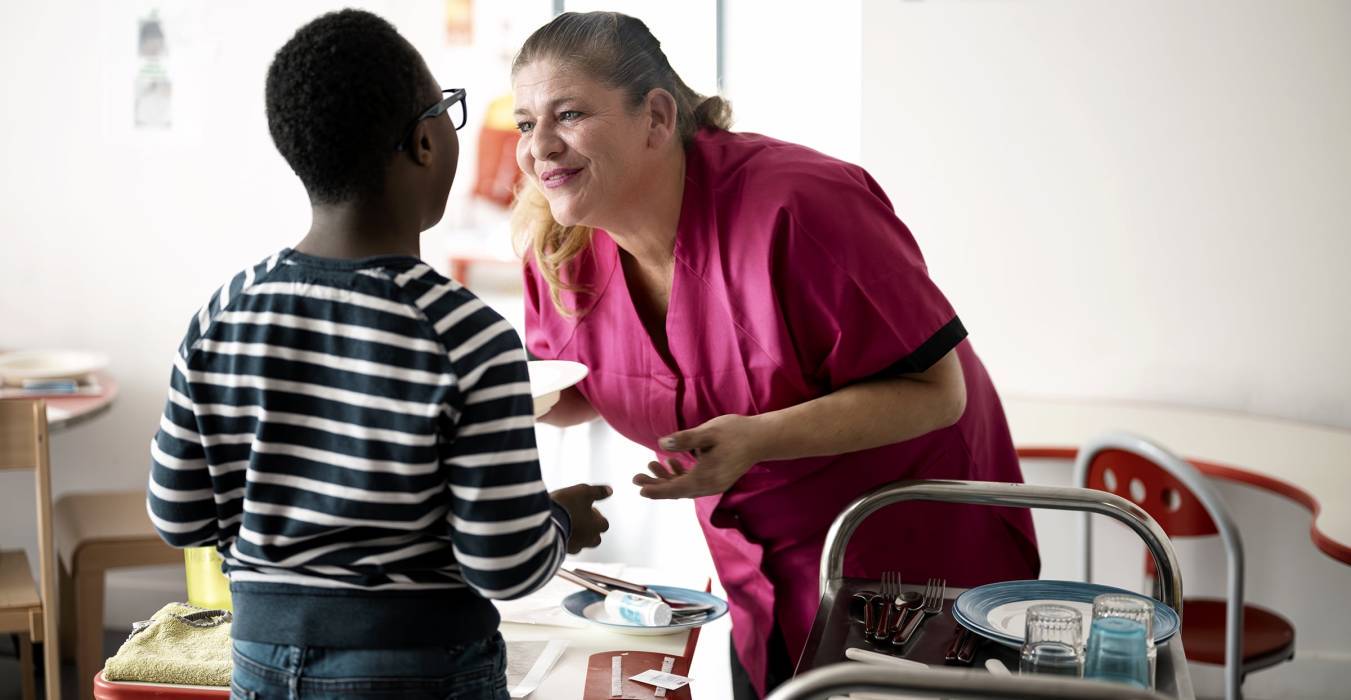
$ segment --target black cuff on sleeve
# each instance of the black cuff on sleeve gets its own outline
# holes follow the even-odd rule
[[[550,502],[553,520],[560,526],[565,540],[570,539],[571,527],[571,520],[570,516],[565,508],[551,498]]]
[[[918,348],[909,355],[880,373],[881,376],[892,376],[919,373],[927,370],[946,355],[968,336],[967,331],[958,317],[954,318],[941,328]]]

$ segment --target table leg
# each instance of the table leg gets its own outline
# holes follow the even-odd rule
[[[76,640],[77,636],[74,579],[67,567],[58,559],[60,610],[60,636],[61,656],[64,661],[74,661],[76,654]]]
[[[26,633],[17,635],[18,640],[19,669],[21,686],[21,697],[25,700],[36,700],[35,669],[31,637]]]

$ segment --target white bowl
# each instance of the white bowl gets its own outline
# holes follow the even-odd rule
[[[579,382],[587,376],[588,368],[580,363],[561,360],[534,360],[527,362],[534,405],[534,414],[537,419],[555,405],[561,397],[561,392]]]

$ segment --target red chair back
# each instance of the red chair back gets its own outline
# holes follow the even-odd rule
[[[1217,535],[1218,529],[1200,501],[1182,482],[1166,470],[1148,459],[1128,451],[1109,449],[1097,453],[1088,467],[1085,486],[1113,493],[1137,504],[1152,516],[1170,537],[1183,537]]]

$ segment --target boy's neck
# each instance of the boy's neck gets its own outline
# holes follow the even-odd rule
[[[318,257],[341,259],[354,259],[390,255],[420,257],[420,226],[386,207],[370,203],[345,202],[312,206],[312,224],[306,236],[294,248],[297,252]]]

